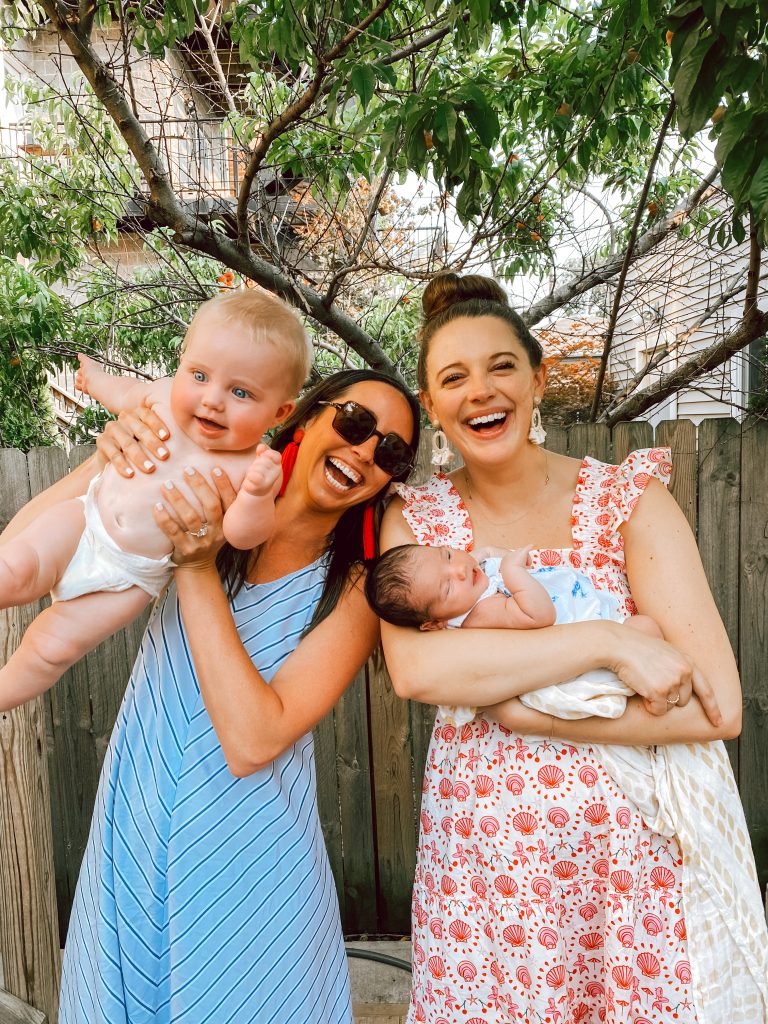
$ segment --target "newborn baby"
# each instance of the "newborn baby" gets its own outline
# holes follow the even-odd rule
[[[650,617],[638,615],[624,620],[612,595],[597,590],[586,576],[564,567],[544,567],[529,571],[526,567],[530,546],[507,552],[489,548],[474,555],[454,548],[413,545],[394,547],[374,562],[366,578],[366,595],[370,605],[382,619],[393,624],[424,629],[457,628],[539,628],[557,623],[605,619],[623,623],[660,638],[661,630]],[[635,693],[608,669],[599,669],[571,680],[519,695],[524,705],[567,720],[593,716],[616,718],[623,714],[627,697]],[[462,725],[474,716],[475,708],[441,708],[444,718]]]

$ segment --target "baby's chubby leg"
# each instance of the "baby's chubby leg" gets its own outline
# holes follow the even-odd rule
[[[43,513],[15,538],[0,546],[0,608],[22,605],[46,595],[60,579],[74,554],[85,526],[84,505],[79,499],[71,499],[57,504]]]
[[[660,639],[664,639],[662,630],[653,618],[646,615],[636,614],[625,619],[623,624],[639,631],[649,636]]]
[[[67,669],[106,638],[136,618],[152,598],[137,586],[118,592],[98,592],[55,603],[38,615],[26,632],[20,645],[0,672],[0,711],[6,711],[42,693],[55,683]]]

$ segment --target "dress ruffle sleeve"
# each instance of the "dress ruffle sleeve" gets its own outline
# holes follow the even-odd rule
[[[473,538],[470,518],[450,480],[444,474],[435,474],[423,485],[417,486],[395,483],[394,488],[404,501],[403,515],[418,544],[430,546],[448,546],[465,550],[472,550]]]
[[[616,526],[628,521],[638,501],[651,479],[656,479],[668,487],[672,471],[671,450],[666,446],[633,451],[617,468],[611,504],[616,516]]]

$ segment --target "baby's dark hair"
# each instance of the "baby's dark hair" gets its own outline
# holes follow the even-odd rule
[[[412,603],[412,589],[415,569],[413,555],[420,545],[407,544],[394,547],[382,555],[366,563],[368,571],[365,583],[365,595],[370,606],[381,619],[394,625],[419,627],[430,619],[428,609],[414,607]]]

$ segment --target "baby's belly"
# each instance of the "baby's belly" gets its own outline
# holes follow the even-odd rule
[[[98,491],[97,502],[103,525],[109,535],[122,550],[152,558],[160,558],[171,552],[173,545],[154,520],[153,509],[156,502],[162,499],[163,479],[154,474],[148,476],[141,474],[130,480],[124,480],[108,469],[104,474]]]

